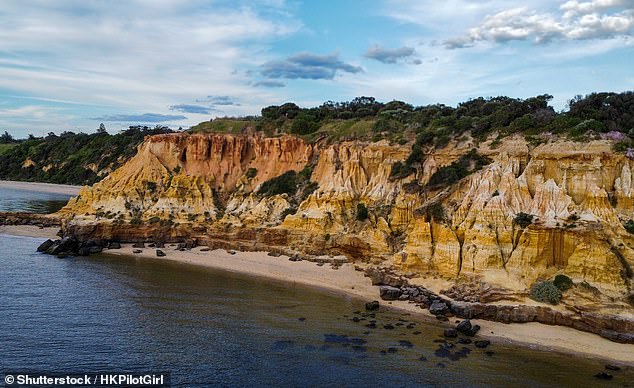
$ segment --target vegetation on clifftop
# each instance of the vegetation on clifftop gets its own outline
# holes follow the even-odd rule
[[[0,144],[0,180],[11,180],[45,182],[62,184],[89,185],[94,183],[105,177],[111,171],[115,169],[134,155],[137,147],[143,140],[145,136],[163,133],[172,132],[167,128],[158,126],[154,128],[142,127],[133,127],[114,135],[110,135],[104,130],[92,134],[65,132],[59,135],[52,133],[40,138],[31,136],[27,139]]]

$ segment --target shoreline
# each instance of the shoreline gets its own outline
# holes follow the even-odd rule
[[[60,194],[76,196],[82,187],[82,186],[65,185],[48,183],[16,181],[10,181],[0,180],[0,188],[5,188],[17,190],[25,190],[45,193],[54,194]]]
[[[158,261],[168,261],[208,269],[237,273],[255,277],[264,278],[291,285],[299,285],[365,301],[379,300],[381,307],[410,314],[414,318],[424,323],[438,322],[432,314],[406,301],[382,301],[379,296],[379,286],[371,286],[371,280],[355,269],[354,264],[348,263],[341,265],[336,271],[327,264],[320,267],[316,263],[307,261],[291,262],[287,256],[272,257],[265,252],[237,252],[231,254],[224,250],[201,251],[201,246],[188,251],[178,251],[168,245],[160,250],[166,253],[166,257],[156,257],[155,248],[144,248],[141,253],[133,254],[132,244],[123,244],[121,249],[103,251],[104,255],[135,258]],[[471,320],[482,327],[477,337],[489,339],[496,342],[545,351],[552,351],[581,357],[598,359],[624,365],[634,366],[634,345],[612,342],[597,335],[562,326],[552,326],[533,322],[508,324],[477,319]],[[54,237],[58,229],[21,226],[5,226],[0,228],[0,233],[5,234],[46,239]],[[454,327],[453,323],[447,323],[447,327]]]

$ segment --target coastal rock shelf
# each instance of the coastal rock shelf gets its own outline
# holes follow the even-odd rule
[[[396,163],[406,163],[412,150],[411,145],[351,141],[310,143],[294,136],[267,137],[261,134],[196,134],[176,133],[147,137],[134,157],[95,186],[86,187],[57,214],[65,236],[85,240],[128,242],[180,243],[188,241],[214,249],[273,252],[294,257],[345,257],[348,262],[370,264],[433,283],[442,282],[449,308],[466,317],[478,316],[501,321],[532,321],[564,325],[595,332],[618,341],[628,341],[628,323],[634,318],[632,281],[634,274],[634,236],[623,227],[634,217],[633,161],[623,154],[614,153],[609,139],[577,143],[555,138],[535,147],[519,135],[477,142],[467,136],[440,148],[423,148],[421,162],[411,167],[414,172],[404,177],[392,173]],[[527,302],[534,284],[551,279],[564,274],[575,286],[562,293],[560,306]],[[470,172],[453,179],[460,167]],[[605,324],[604,316],[615,324]]]

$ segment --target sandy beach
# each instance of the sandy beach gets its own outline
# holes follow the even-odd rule
[[[161,250],[166,253],[166,257],[157,257],[154,248],[144,248],[141,253],[134,254],[131,244],[124,244],[121,249],[104,251],[109,255],[128,256],[160,261],[166,260],[203,267],[241,273],[314,288],[358,298],[364,301],[380,300],[378,287],[372,286],[371,281],[360,272],[355,270],[353,264],[345,264],[335,270],[328,264],[319,267],[316,263],[306,261],[292,262],[287,256],[273,257],[264,252],[237,252],[233,254],[223,250],[201,251],[202,247],[195,248],[189,251],[176,251],[175,247],[167,246]],[[482,328],[478,336],[497,342],[510,343],[527,347],[572,354],[584,357],[598,358],[621,364],[634,365],[634,345],[615,343],[593,334],[579,331],[567,327],[553,326],[536,323],[514,324],[506,324],[481,320],[472,320]],[[55,238],[56,228],[43,228],[20,226],[5,226],[0,229],[0,233],[41,238]],[[411,314],[421,321],[435,321],[434,316],[406,301],[381,302],[382,306],[401,310]]]
[[[61,185],[57,184],[43,183],[30,182],[10,181],[4,181],[0,180],[0,188],[24,190],[55,194],[59,194],[76,195],[81,188],[81,186]]]

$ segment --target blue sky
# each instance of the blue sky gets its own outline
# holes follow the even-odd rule
[[[560,111],[572,96],[597,91],[621,91],[634,89],[634,0],[536,0],[529,2],[510,0],[426,0],[312,1],[258,0],[254,1],[164,0],[88,1],[78,0],[3,0],[0,9],[0,132],[6,130],[18,137],[66,130],[92,132],[103,122],[111,133],[132,124],[181,126],[185,128],[217,116],[258,114],[262,107],[292,101],[304,106],[315,106],[327,100],[343,101],[365,94],[386,102],[395,98],[419,105],[442,103],[453,105],[473,97],[505,95],[523,98],[545,93],[554,95],[553,105]]]

